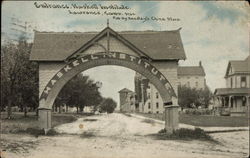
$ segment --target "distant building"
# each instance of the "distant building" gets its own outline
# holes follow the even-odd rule
[[[229,61],[226,72],[225,76],[226,82],[226,88],[220,88],[216,89],[214,93],[215,95],[215,105],[220,108],[224,111],[228,112],[232,115],[241,115],[248,114],[249,103],[250,93],[250,56],[248,56],[245,60],[233,61]]]
[[[136,102],[137,112],[150,113],[163,113],[164,111],[164,107],[162,99],[159,93],[153,84],[150,83],[149,80],[144,77],[138,73],[136,73],[135,76],[135,84]],[[176,82],[180,87],[180,85],[190,87],[190,88],[205,89],[206,85],[205,72],[201,62],[200,61],[199,66],[187,66],[177,67],[177,76],[178,78]]]
[[[164,108],[162,99],[156,88],[155,88],[153,84],[149,83],[147,90],[147,94],[146,97],[147,99],[145,103],[144,110],[145,113],[162,113],[164,112]]]
[[[199,66],[182,66],[178,67],[177,71],[178,79],[178,86],[184,86],[192,88],[201,89],[205,89],[206,85],[206,81],[205,77],[206,75],[203,67],[201,61],[199,62]]]
[[[135,112],[135,92],[132,91],[126,88],[123,89],[119,91],[120,99],[120,111],[123,112]]]

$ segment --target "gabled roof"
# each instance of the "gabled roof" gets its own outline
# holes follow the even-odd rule
[[[182,67],[178,67],[177,70],[177,75],[180,76],[205,76],[205,74],[204,70],[202,66],[180,66]]]
[[[108,36],[109,33],[109,36],[113,36],[114,37],[125,45],[131,49],[136,53],[137,53],[138,56],[142,57],[142,56],[147,58],[151,58],[150,57],[135,46],[123,37],[117,33],[109,27],[107,27],[98,34],[82,46],[76,51],[71,55],[68,56],[67,59],[71,58],[74,55],[78,53],[80,53],[82,52],[94,44],[103,37]],[[105,49],[107,49],[106,47]]]
[[[34,42],[30,56],[30,60],[37,61],[63,61],[69,57],[73,54],[85,47],[95,39],[99,37],[102,33],[106,31],[110,31],[112,36],[113,36],[122,42],[126,45],[133,48],[134,51],[149,57],[154,60],[182,60],[186,59],[184,50],[180,35],[180,30],[166,31],[126,31],[117,33],[108,27],[99,33],[95,32],[75,33],[66,33],[44,32],[35,32]]]
[[[231,67],[233,71],[232,74],[239,73],[250,73],[250,58],[249,56],[244,60],[239,60],[229,61],[227,68],[227,69],[225,77],[229,75],[229,71]]]
[[[250,94],[250,88],[218,88],[217,90],[216,88],[214,94],[217,95],[223,95],[236,94],[234,95],[241,94]]]
[[[130,93],[134,93],[134,92],[126,88],[123,88],[123,89],[118,92],[121,93],[125,93],[123,92]]]

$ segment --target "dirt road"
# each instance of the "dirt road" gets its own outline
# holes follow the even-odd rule
[[[10,144],[6,146],[16,145],[19,150],[9,151],[8,150],[4,153],[6,158],[19,158],[23,157],[28,158],[136,158],[140,157],[147,158],[161,158],[165,157],[174,158],[185,158],[192,157],[196,158],[216,157],[220,158],[229,157],[246,157],[249,153],[249,143],[248,145],[249,136],[248,131],[239,132],[221,133],[212,134],[213,137],[221,143],[219,144],[201,141],[184,141],[162,140],[155,140],[147,134],[157,133],[160,129],[164,128],[162,124],[154,123],[147,120],[126,116],[122,114],[113,113],[115,114],[92,116],[78,119],[76,122],[61,125],[55,128],[56,131],[63,134],[55,136],[42,136],[37,138],[27,135],[23,136],[6,134],[1,136],[3,140]]]

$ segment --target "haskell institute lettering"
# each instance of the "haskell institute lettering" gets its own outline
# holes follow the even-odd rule
[[[82,64],[96,60],[105,59],[116,59],[128,61],[138,65],[138,66],[142,66],[147,70],[149,71],[159,79],[162,83],[164,85],[169,89],[171,95],[172,94],[171,89],[172,89],[169,82],[168,81],[161,72],[159,72],[156,68],[146,61],[140,58],[126,54],[117,52],[112,52],[110,53],[101,53],[92,55],[88,55],[77,59],[75,59],[70,63],[65,66],[51,79],[45,88],[41,96],[40,100],[42,99],[46,99],[50,91],[59,79],[65,74],[81,64]]]

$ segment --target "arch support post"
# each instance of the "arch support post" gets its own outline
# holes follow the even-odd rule
[[[165,103],[165,107],[164,105],[165,111],[165,127],[166,131],[168,134],[172,134],[176,129],[178,129],[179,118],[178,115],[178,110],[179,106],[175,105],[172,105],[172,103],[168,104],[170,103]]]
[[[39,128],[44,130],[46,135],[47,133],[51,128],[52,127],[51,124],[51,109],[45,108],[42,108],[38,109],[39,111],[38,110],[39,114],[38,120],[39,122]]]

